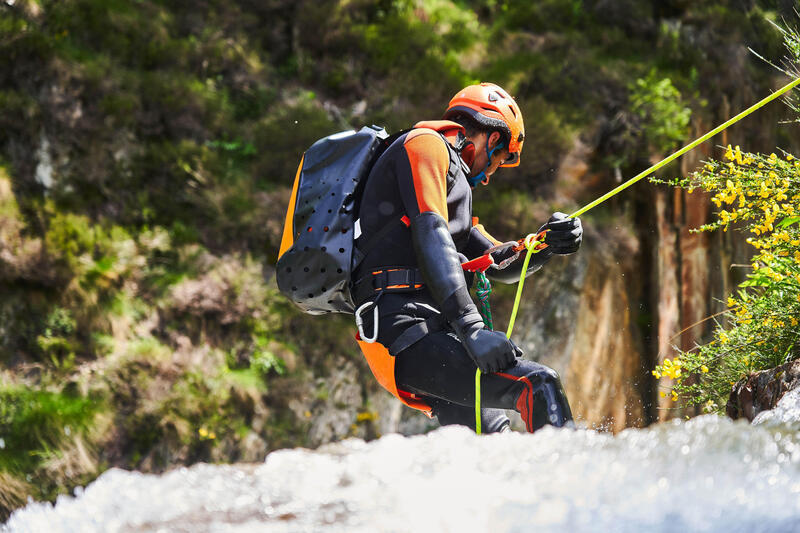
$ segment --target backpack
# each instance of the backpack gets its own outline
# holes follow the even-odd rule
[[[299,165],[289,203],[276,270],[276,277],[279,290],[305,312],[313,315],[333,312],[354,313],[354,304],[351,292],[351,274],[365,253],[355,248],[359,200],[371,168],[383,152],[403,131],[390,136],[384,129],[377,126],[369,126],[357,131],[345,131],[318,140],[304,154]]]

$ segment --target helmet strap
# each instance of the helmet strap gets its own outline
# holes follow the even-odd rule
[[[493,153],[506,145],[502,142],[498,143],[493,149],[489,150],[489,136],[487,135],[486,147],[487,159],[487,163],[484,169],[480,173],[473,177],[468,177],[469,184],[472,188],[476,187],[479,182],[487,186],[489,182],[489,176],[486,175],[486,171],[491,165]]]

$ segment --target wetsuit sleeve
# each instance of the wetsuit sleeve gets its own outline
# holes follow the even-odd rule
[[[418,214],[426,212],[435,212],[446,221],[448,220],[447,197],[447,175],[450,161],[449,152],[442,137],[431,131],[419,129],[409,133],[404,141],[403,148],[405,157],[398,158],[398,164],[396,170],[399,187],[406,214],[413,220]]]
[[[485,254],[486,251],[494,246],[501,244],[502,243],[490,235],[485,229],[483,225],[477,222],[477,218],[473,218],[473,225],[471,229],[467,245],[466,254],[468,258],[473,259]]]

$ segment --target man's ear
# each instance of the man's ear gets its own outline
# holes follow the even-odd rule
[[[500,141],[502,136],[501,135],[498,131],[492,131],[488,139],[488,142],[490,150],[495,148],[498,144]]]

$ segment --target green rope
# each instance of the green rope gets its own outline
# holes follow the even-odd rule
[[[666,158],[655,164],[629,180],[570,215],[570,218],[577,217],[617,194],[647,176],[656,171],[715,135],[792,89],[800,85],[800,76],[780,89],[725,122]],[[521,298],[525,278],[531,255],[539,251],[534,248],[540,243],[535,240],[535,235],[529,234],[525,240],[526,254],[506,335],[510,339]],[[480,368],[476,372],[476,432],[480,435]]]
[[[476,296],[478,300],[478,310],[487,328],[493,331],[493,323],[489,298],[492,291],[491,283],[484,273],[479,271],[475,273],[477,277],[476,290]]]
[[[493,331],[493,323],[489,298],[491,294],[492,290],[491,284],[484,272],[477,271],[476,296],[479,302],[479,312],[487,328]],[[480,396],[481,392],[480,375],[481,377],[480,369],[478,369],[475,378],[475,387],[476,393],[475,406],[476,428],[476,433],[481,435],[481,415],[480,417],[481,405]]]

